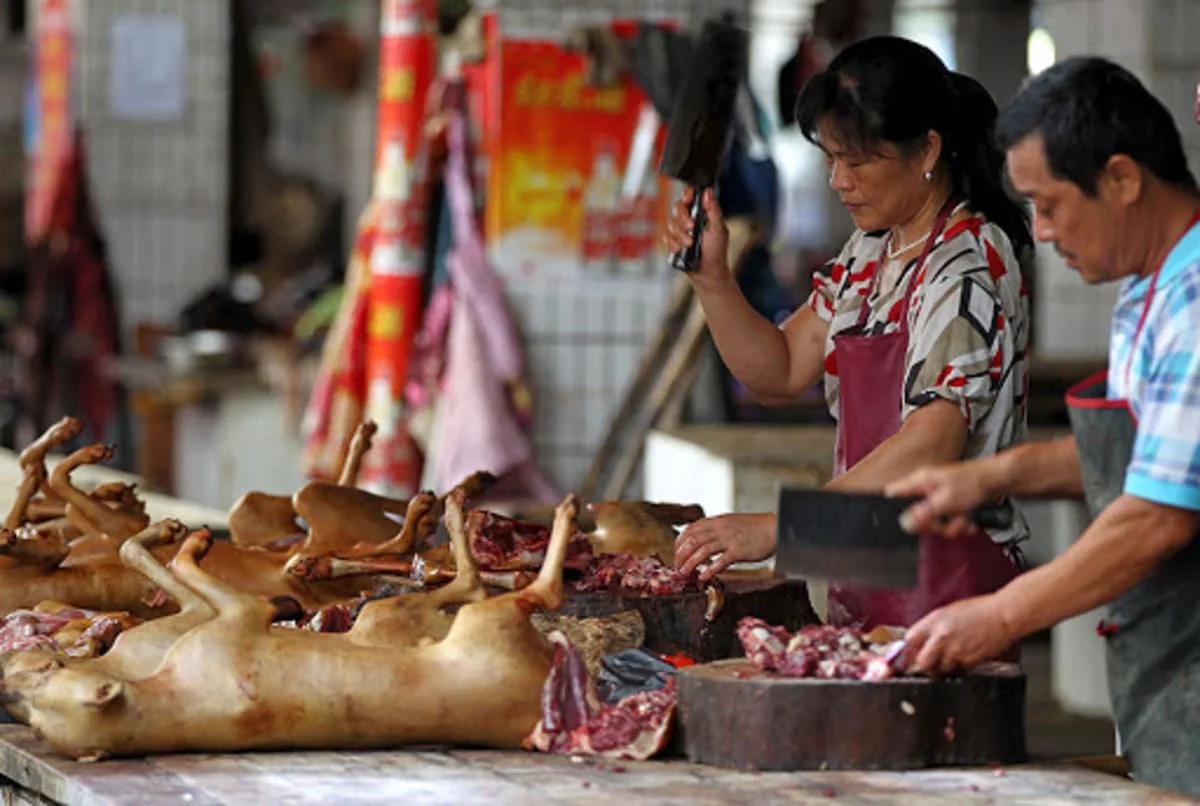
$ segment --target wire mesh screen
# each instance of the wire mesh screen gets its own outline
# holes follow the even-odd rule
[[[522,325],[535,398],[534,440],[536,455],[544,471],[563,489],[578,489],[634,374],[645,343],[662,315],[673,278],[664,264],[662,275],[645,279],[610,281],[588,278],[567,284],[533,283],[510,283],[510,298]],[[641,488],[640,473],[632,484],[635,491]]]
[[[78,38],[81,114],[87,127],[89,171],[92,193],[108,247],[109,261],[118,296],[123,331],[127,341],[139,322],[170,322],[193,297],[225,275],[226,257],[227,176],[229,108],[229,4],[188,0],[157,0],[152,4],[135,0],[107,0],[88,4],[82,35]],[[113,27],[118,18],[151,14],[181,20],[184,30],[182,115],[171,119],[150,121],[119,118],[113,110]]]

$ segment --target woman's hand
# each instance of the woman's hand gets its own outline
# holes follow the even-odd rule
[[[713,191],[709,189],[704,191],[703,204],[707,220],[701,238],[701,258],[699,268],[688,276],[695,279],[721,281],[728,280],[731,276],[728,266],[728,254],[729,233]],[[667,232],[663,239],[670,253],[674,253],[691,245],[694,237],[694,221],[689,211],[695,194],[693,188],[686,188],[680,198],[674,205],[667,226]]]
[[[774,513],[760,514],[730,514],[701,519],[688,525],[676,540],[675,564],[680,573],[689,574],[701,564],[715,558],[701,574],[701,579],[706,581],[733,563],[765,560],[774,554],[776,542]]]

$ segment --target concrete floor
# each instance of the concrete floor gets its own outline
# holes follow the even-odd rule
[[[1110,755],[1115,752],[1115,735],[1112,720],[1077,716],[1063,711],[1054,700],[1051,689],[1049,633],[1044,633],[1027,639],[1022,649],[1022,663],[1027,676],[1026,711],[1026,731],[1028,752],[1033,756],[1044,758],[1062,758]]]

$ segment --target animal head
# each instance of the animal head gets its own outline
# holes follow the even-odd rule
[[[15,719],[24,722],[28,722],[31,699],[36,692],[44,687],[48,678],[64,666],[63,661],[55,651],[47,648],[34,648],[6,653],[0,660],[0,702]]]
[[[106,745],[105,736],[119,725],[114,718],[126,701],[126,687],[122,681],[78,667],[60,665],[56,668],[51,664],[43,664],[36,682],[31,679],[27,690],[22,692],[30,726],[38,736],[54,736],[54,749],[69,756],[84,760],[96,760],[103,754],[95,748]],[[7,679],[4,688],[10,688]]]
[[[588,509],[597,525],[589,537],[597,553],[628,553],[640,556],[656,554],[665,562],[673,562],[676,533],[671,525],[656,515],[654,511],[642,501],[604,501],[588,503]]]

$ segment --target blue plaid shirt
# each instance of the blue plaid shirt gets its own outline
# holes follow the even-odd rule
[[[1108,397],[1128,400],[1138,424],[1132,460],[1126,474],[1124,492],[1155,503],[1200,511],[1200,224],[1194,225],[1171,251],[1161,269],[1142,331],[1134,340],[1151,279],[1132,277],[1122,286],[1114,312],[1110,341]]]

